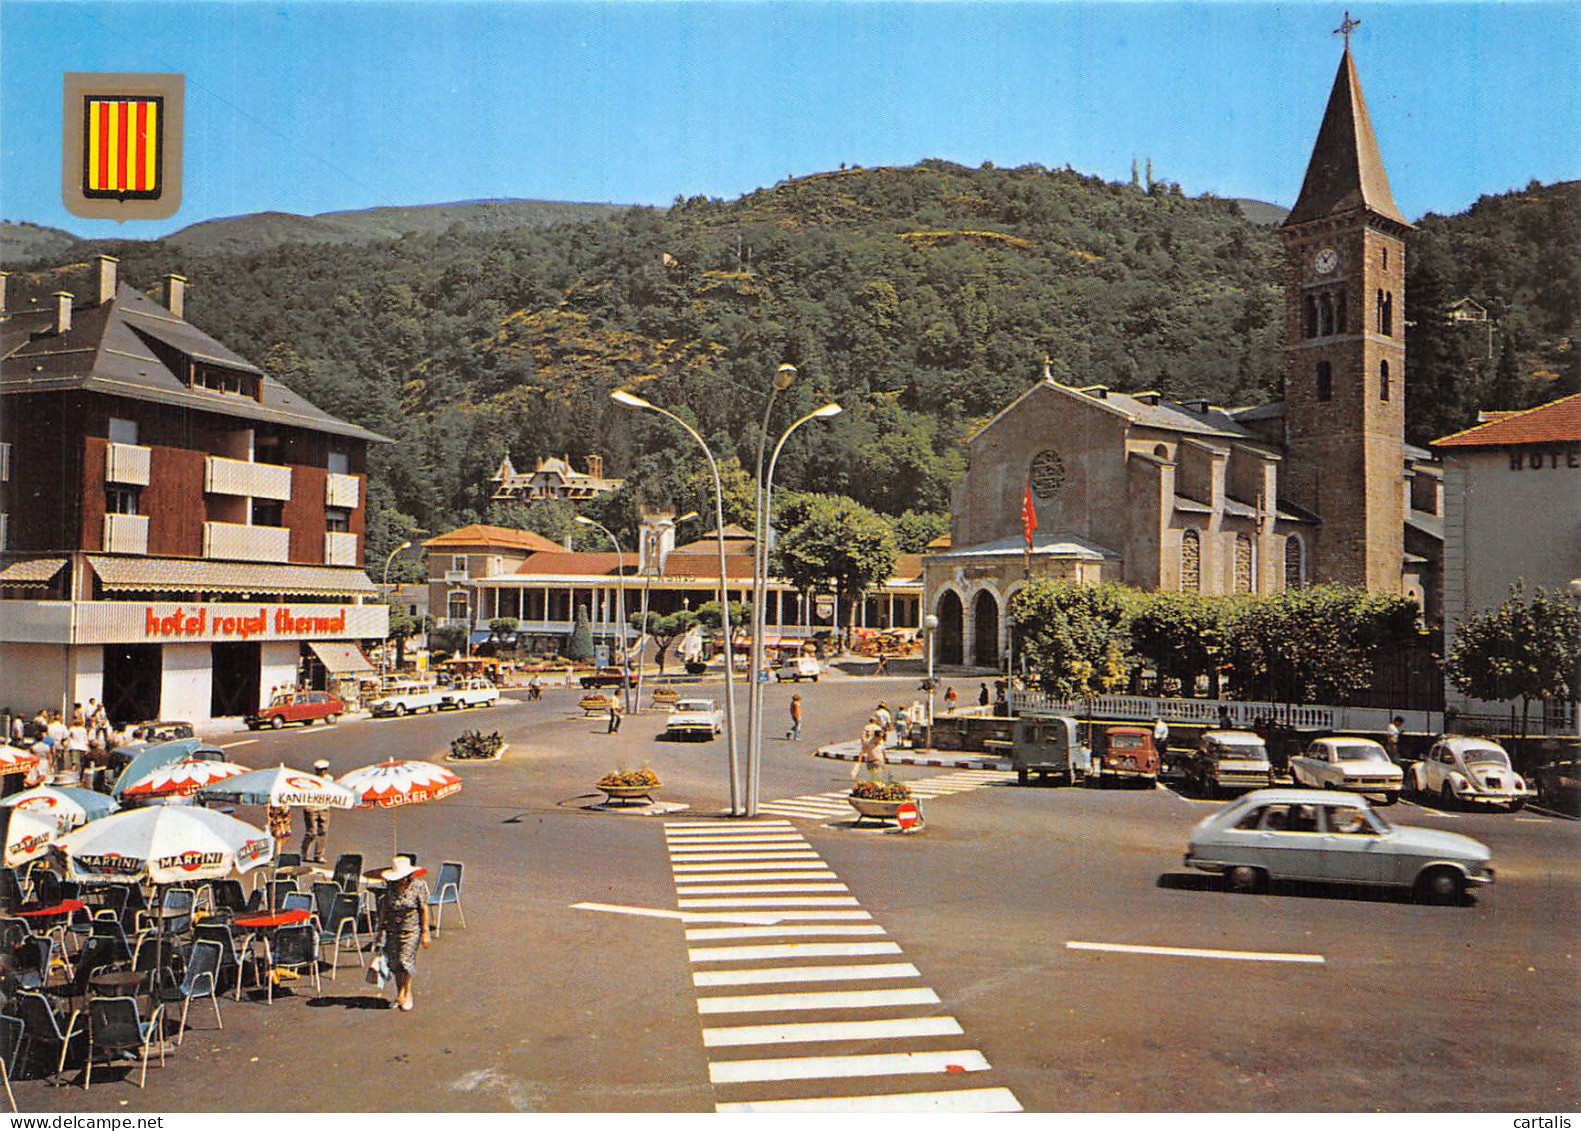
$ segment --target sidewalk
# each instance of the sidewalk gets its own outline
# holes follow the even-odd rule
[[[886,763],[893,766],[900,765],[965,769],[1009,771],[1015,768],[1014,763],[975,752],[958,752],[903,748],[885,748]],[[845,761],[858,761],[860,756],[860,740],[827,744],[814,751],[814,757]]]

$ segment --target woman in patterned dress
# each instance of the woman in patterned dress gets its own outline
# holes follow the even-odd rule
[[[385,934],[384,953],[397,988],[396,1008],[409,1011],[413,1008],[412,983],[419,943],[425,949],[431,945],[428,912],[429,888],[425,881],[415,878],[425,873],[406,857],[396,857],[392,867],[379,873],[386,885],[379,901],[379,923]]]

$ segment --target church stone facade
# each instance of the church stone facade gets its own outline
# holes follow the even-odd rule
[[[1118,583],[1144,589],[1222,594],[1265,594],[1329,581],[1413,597],[1430,619],[1436,617],[1442,552],[1441,475],[1431,454],[1404,443],[1404,239],[1410,228],[1392,197],[1349,48],[1343,55],[1297,203],[1280,230],[1285,256],[1284,400],[1274,404],[1230,411],[1201,401],[1171,402],[1155,392],[1120,393],[1098,384],[1078,388],[1058,384],[1047,375],[980,430],[969,443],[970,470],[953,488],[951,547],[924,560],[925,606],[939,617],[938,660],[1001,667],[1008,648],[1007,603],[1030,577]],[[1024,534],[1023,509],[1029,496],[1037,522],[1029,552]]]

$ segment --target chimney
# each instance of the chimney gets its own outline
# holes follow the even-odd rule
[[[118,259],[105,254],[101,254],[96,257],[98,290],[97,305],[102,305],[109,302],[115,297],[117,286],[117,275]]]
[[[587,474],[592,477],[602,479],[604,476],[604,468],[602,456],[589,454],[586,458]]]
[[[1161,395],[1158,391],[1149,390],[1133,394],[1133,398],[1139,402],[1148,405],[1155,406],[1159,404],[1161,399]]]
[[[6,306],[6,301],[7,283],[9,276],[9,272],[0,271],[0,313],[4,313]]]
[[[1198,414],[1206,415],[1209,411],[1209,401],[1205,399],[1195,399],[1183,401],[1183,407]]]
[[[69,332],[72,326],[72,304],[74,297],[72,293],[64,291],[54,293],[56,301],[56,315],[55,334],[63,334]]]
[[[164,304],[171,313],[178,319],[184,319],[184,298],[187,280],[184,276],[172,273],[163,277]]]

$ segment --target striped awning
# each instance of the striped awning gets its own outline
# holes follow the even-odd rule
[[[361,569],[172,559],[92,557],[87,558],[106,591],[249,593],[289,593],[337,596],[351,596],[375,593],[376,588]]]
[[[348,676],[355,676],[374,673],[375,669],[356,644],[333,642],[309,642],[309,647],[330,674],[337,677]]]
[[[50,583],[66,564],[66,559],[48,558],[12,562],[0,568],[0,586],[27,587],[43,587]]]

